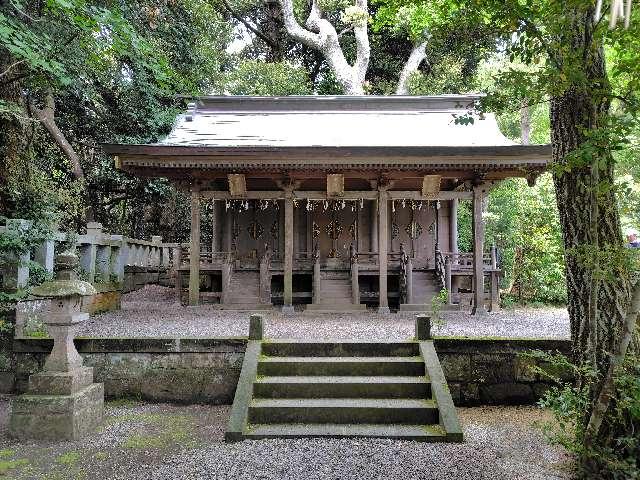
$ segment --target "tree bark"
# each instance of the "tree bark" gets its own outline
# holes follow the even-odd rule
[[[597,176],[593,170],[596,158],[578,163],[569,155],[589,141],[588,133],[604,127],[609,113],[609,93],[602,41],[593,32],[593,8],[568,10],[567,27],[559,41],[560,45],[568,46],[568,51],[582,53],[583,81],[576,81],[561,94],[551,98],[551,137],[554,163],[570,168],[565,172],[555,168],[554,181],[565,250],[568,302],[574,361],[579,365],[592,365],[599,375],[596,383],[587,378],[577,379],[581,384],[590,386],[590,395],[594,404],[611,360],[610,353],[615,350],[625,320],[630,298],[630,274],[623,261],[616,261],[624,250],[618,210],[614,189],[600,189],[594,195],[594,184],[614,185],[614,161],[610,154],[601,155],[597,164]],[[606,418],[593,445],[606,446],[614,436],[626,436],[629,432],[617,432],[621,425],[608,424]],[[594,272],[598,263],[610,270],[594,283]],[[587,411],[583,420],[585,428],[592,412]],[[559,54],[560,67],[563,59]],[[595,209],[592,202],[598,202]],[[637,347],[632,345],[631,352]]]

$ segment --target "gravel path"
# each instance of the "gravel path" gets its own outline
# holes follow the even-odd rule
[[[111,480],[246,479],[313,480],[384,479],[417,480],[440,479],[455,480],[568,479],[571,459],[561,448],[549,446],[534,423],[549,421],[548,413],[534,407],[460,408],[459,412],[465,436],[464,444],[429,444],[401,441],[364,439],[322,440],[267,440],[225,444],[222,440],[229,410],[228,406],[186,406],[138,404],[107,405],[105,424],[99,432],[81,441],[52,444],[18,443],[6,437],[8,403],[6,397],[0,399],[0,478],[4,473],[16,480],[35,480],[98,479]]]
[[[248,313],[217,310],[214,306],[182,307],[175,300],[172,289],[158,286],[147,286],[141,290],[123,295],[122,310],[95,316],[83,324],[82,336],[110,337],[114,336],[145,337],[223,337],[246,336],[248,332]],[[267,336],[274,338],[286,338],[403,340],[412,337],[414,328],[412,313],[397,313],[385,315],[369,312],[341,315],[320,314],[312,316],[298,314],[286,316],[274,311],[265,313]],[[434,330],[434,334],[439,336],[569,338],[569,321],[566,309],[558,308],[523,308],[492,313],[485,317],[475,317],[463,312],[442,313],[444,325]]]

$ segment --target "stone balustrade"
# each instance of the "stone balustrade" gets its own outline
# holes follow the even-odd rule
[[[158,284],[173,287],[174,279],[175,252],[179,250],[179,244],[162,242],[162,236],[154,236],[149,240],[136,239],[104,232],[101,224],[96,222],[88,222],[85,234],[75,236],[75,244],[79,262],[78,277],[93,284],[98,292],[84,307],[85,311],[91,313],[120,309],[121,294],[135,290],[149,284]],[[51,236],[22,255],[0,255],[0,286],[4,292],[14,292],[26,288],[30,283],[30,277],[33,273],[34,261],[48,272],[53,273],[55,255],[61,251],[63,243],[68,243],[67,235],[62,232],[53,232]],[[48,306],[47,300],[28,298],[20,302],[16,309],[16,338],[40,332],[43,325],[41,317]],[[4,226],[0,226],[0,232],[27,230],[30,226],[29,220],[9,219]]]
[[[96,222],[88,222],[85,235],[77,235],[76,248],[80,261],[79,276],[84,280],[96,284],[119,284],[122,291],[131,291],[149,283],[162,283],[159,273],[168,271],[173,266],[173,256],[177,244],[163,243],[161,236],[153,236],[150,241],[109,234],[104,232],[101,224]],[[49,272],[53,272],[53,261],[58,245],[66,240],[66,235],[61,232],[54,232],[52,238],[45,240],[35,248],[17,258],[0,258],[0,274],[2,278],[2,289],[7,292],[25,288],[29,283],[29,274],[31,262],[36,262]],[[10,230],[28,229],[29,222],[25,220],[8,220],[6,226],[0,226],[0,233]],[[128,271],[135,273],[151,273],[156,274],[127,281]]]

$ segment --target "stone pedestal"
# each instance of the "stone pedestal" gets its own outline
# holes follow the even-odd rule
[[[34,439],[51,441],[60,440],[75,440],[95,430],[103,418],[104,389],[102,383],[93,383],[93,369],[89,367],[81,367],[71,372],[43,372],[29,376],[29,392],[14,399],[9,425],[9,436],[20,439]]]
[[[82,359],[75,347],[73,339],[80,323],[88,318],[88,314],[81,312],[82,298],[97,293],[91,284],[76,279],[73,269],[79,262],[75,254],[61,254],[56,259],[57,278],[31,290],[34,295],[51,299],[49,312],[46,320],[47,330],[54,341],[54,346],[45,363],[44,371],[30,376],[27,394],[14,398],[9,423],[9,434],[13,437],[21,439],[52,440],[75,440],[92,431],[102,422],[104,406],[104,385],[93,383],[93,368],[82,366]]]

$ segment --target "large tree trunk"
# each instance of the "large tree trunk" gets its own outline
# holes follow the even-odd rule
[[[570,172],[554,173],[557,201],[565,248],[568,302],[574,358],[577,363],[583,365],[595,362],[600,381],[590,384],[591,398],[595,401],[601,389],[601,383],[609,367],[610,352],[614,351],[630,300],[630,274],[623,261],[615,262],[624,248],[616,199],[613,189],[601,190],[598,195],[593,195],[597,180],[604,184],[614,185],[613,159],[609,153],[577,165],[570,155],[588,141],[585,132],[593,131],[604,126],[609,112],[608,87],[602,42],[599,38],[593,36],[592,10],[567,12],[572,24],[559,44],[570,45],[573,52],[584,52],[583,72],[587,81],[574,84],[551,100],[551,135],[554,163],[571,165]],[[612,437],[625,435],[604,419],[596,445],[605,446]],[[613,270],[602,278],[594,277],[598,265]],[[583,419],[585,426],[592,412],[588,411]],[[594,160],[600,160],[599,169],[593,170]],[[583,385],[589,385],[588,379],[578,379]],[[597,209],[592,205],[597,200]],[[557,59],[562,64],[562,56]]]

